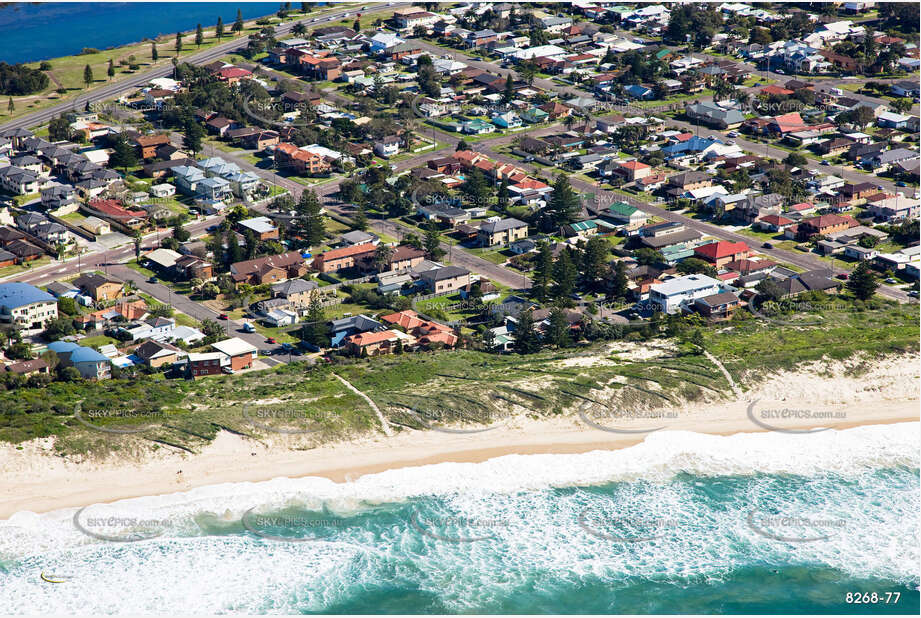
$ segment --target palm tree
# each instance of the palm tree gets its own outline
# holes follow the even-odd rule
[[[190,283],[191,289],[193,294],[200,293],[200,289],[203,285],[203,280],[199,278],[191,278]]]
[[[571,130],[576,122],[576,118],[571,112],[564,120],[564,125],[567,130]]]

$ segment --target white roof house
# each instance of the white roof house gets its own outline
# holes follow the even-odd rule
[[[211,347],[224,354],[230,357],[234,357],[249,354],[256,354],[257,348],[249,343],[239,338],[235,337],[220,341],[212,344]]]
[[[671,314],[677,312],[682,304],[690,303],[697,299],[721,292],[720,282],[714,278],[701,274],[693,274],[671,279],[662,283],[650,285],[649,301],[660,306],[663,312]]]
[[[551,58],[557,56],[561,56],[569,53],[566,50],[555,45],[542,45],[540,46],[527,48],[516,51],[513,55],[517,60],[529,60],[538,57],[546,57]]]
[[[239,221],[240,226],[253,231],[257,234],[271,233],[277,229],[270,218],[265,216],[260,216]]]

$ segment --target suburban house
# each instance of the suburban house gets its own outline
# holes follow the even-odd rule
[[[358,333],[345,338],[344,343],[347,352],[356,356],[372,356],[391,353],[397,346],[398,342],[407,339],[413,343],[415,338],[395,330],[385,330],[383,331]]]
[[[392,135],[381,138],[374,142],[373,149],[375,154],[384,157],[390,157],[399,153],[402,140],[398,136]]]
[[[483,223],[480,227],[477,234],[477,241],[479,246],[486,247],[498,245],[505,245],[524,238],[528,235],[528,224],[515,218],[505,218],[497,221],[487,222]]]
[[[298,307],[304,307],[308,306],[315,292],[319,287],[317,283],[313,281],[307,281],[303,279],[292,279],[276,284],[271,287],[272,299],[283,298],[291,305]]]
[[[257,356],[257,348],[249,343],[239,338],[235,337],[211,344],[212,348],[229,358],[229,366],[231,370],[235,371],[252,367],[253,362]]]
[[[672,314],[678,312],[680,308],[688,306],[698,299],[716,294],[721,291],[720,282],[712,277],[700,274],[693,274],[671,279],[661,283],[650,285],[649,301],[659,306],[664,313]]]
[[[429,270],[420,274],[420,278],[424,285],[431,291],[435,293],[449,292],[462,289],[468,285],[470,281],[470,271],[456,266],[445,266],[445,267]]]
[[[741,306],[740,299],[736,294],[726,291],[694,299],[693,308],[702,315],[707,318],[713,320],[721,320],[731,318],[733,312]]]
[[[237,223],[238,228],[244,233],[247,231],[252,232],[257,240],[277,240],[279,237],[279,231],[270,218],[265,216],[261,216],[242,220]]]
[[[109,358],[89,347],[84,347],[72,342],[62,341],[56,341],[48,344],[48,350],[55,352],[62,367],[73,367],[86,379],[100,380],[111,378],[111,367]]]
[[[625,226],[628,231],[634,230],[645,224],[647,220],[647,215],[642,211],[624,202],[616,202],[610,206],[607,210],[600,213],[601,217],[609,220],[615,224]]]
[[[74,280],[73,284],[92,297],[94,301],[113,300],[122,297],[124,290],[124,283],[96,273],[82,274]]]
[[[147,365],[153,368],[157,368],[167,364],[172,365],[188,354],[181,349],[168,343],[151,340],[144,342],[135,349],[134,354]]]
[[[807,240],[813,236],[818,235],[824,235],[845,230],[857,225],[853,218],[834,214],[828,214],[806,219],[800,222],[796,227],[796,235],[799,240]]]
[[[287,279],[299,277],[305,274],[308,269],[304,257],[297,251],[291,251],[280,254],[233,263],[230,267],[230,273],[233,280],[236,284],[247,283],[259,285],[265,283],[276,283]]]
[[[30,284],[18,282],[0,283],[0,323],[7,324],[17,328],[29,331],[43,329],[47,322],[58,318],[57,301],[54,296]]]
[[[375,254],[378,247],[371,243],[352,245],[331,250],[316,255],[313,262],[313,268],[321,273],[336,272],[340,270],[357,267],[360,261],[367,256]]]
[[[694,251],[695,256],[713,264],[716,268],[720,268],[730,262],[746,258],[752,253],[746,243],[742,242],[718,241],[696,247]]]
[[[210,375],[217,375],[221,373],[223,367],[229,367],[230,363],[229,358],[221,352],[209,352],[207,353],[190,353],[188,356],[188,362],[186,368],[187,375],[194,378]]]

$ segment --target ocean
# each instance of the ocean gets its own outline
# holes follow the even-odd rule
[[[342,614],[509,613],[613,614],[680,613],[917,613],[919,609],[919,423],[903,423],[799,435],[768,433],[715,436],[685,432],[658,432],[632,448],[572,455],[512,455],[477,464],[451,463],[394,470],[339,484],[320,478],[280,479],[259,483],[236,483],[45,514],[19,513],[0,524],[0,608],[9,613],[245,613]]]
[[[160,35],[192,30],[200,22],[205,29],[214,27],[219,15],[223,20],[228,33],[239,7],[245,20],[276,13],[281,2],[192,2],[174,3],[168,2],[110,3],[88,2],[62,3],[0,3],[0,61],[11,64],[44,60],[78,53],[86,47],[101,49],[137,42]],[[292,4],[296,11],[300,4]]]

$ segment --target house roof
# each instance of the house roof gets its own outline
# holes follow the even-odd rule
[[[698,247],[694,250],[696,254],[712,259],[718,259],[735,255],[741,253],[746,253],[751,251],[746,243],[742,242],[717,241]]]
[[[249,343],[239,338],[235,337],[220,341],[212,344],[211,347],[229,356],[233,357],[249,353],[256,352],[257,348]]]
[[[39,302],[51,301],[55,300],[54,296],[36,287],[26,283],[18,282],[11,282],[9,283],[0,283],[0,307],[6,311],[10,311],[17,308]]]
[[[517,229],[523,227],[527,227],[527,223],[514,218],[505,218],[498,221],[484,223],[480,226],[480,230],[490,234],[513,229]]]
[[[345,342],[360,346],[364,346],[385,341],[395,340],[400,338],[396,331],[390,330],[385,331],[360,333],[346,337]]]

